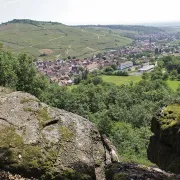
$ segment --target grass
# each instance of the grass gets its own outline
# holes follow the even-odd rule
[[[105,83],[106,82],[113,83],[117,85],[128,84],[132,82],[135,83],[139,82],[141,79],[142,81],[141,76],[108,76],[105,75],[101,76],[101,77]],[[170,88],[174,91],[176,91],[179,85],[180,85],[180,81],[174,80],[175,81],[169,80],[168,79],[167,83]]]
[[[102,75],[101,77],[105,83],[106,82],[113,83],[117,85],[128,84],[132,82],[135,83],[139,82],[141,80],[141,76],[110,76]]]
[[[9,49],[15,53],[25,52],[29,53],[35,57],[38,57],[45,60],[54,59],[61,57],[61,58],[71,56],[82,57],[86,57],[91,56],[100,52],[103,52],[108,49],[111,49],[130,44],[132,41],[132,39],[127,38],[120,34],[114,33],[109,34],[109,30],[97,31],[95,29],[75,27],[72,27],[61,24],[46,23],[39,22],[38,26],[26,23],[7,23],[7,25],[0,25],[0,41]],[[39,57],[42,51],[46,51],[51,53],[43,57]]]
[[[167,83],[172,90],[175,91],[176,91],[179,85],[180,85],[180,81],[174,80],[175,81],[169,80],[168,79]]]
[[[102,78],[104,82],[113,83],[117,85],[129,84],[129,83],[133,82],[134,84],[142,80],[141,76],[114,76],[102,75],[101,78]],[[175,81],[169,80],[167,81],[166,81],[169,87],[175,92],[180,84],[180,81],[174,80]],[[68,86],[68,89],[71,90],[77,87],[79,85],[71,85],[73,86]]]

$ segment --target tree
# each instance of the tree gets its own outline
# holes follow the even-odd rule
[[[3,49],[3,43],[0,42],[0,50]]]
[[[18,66],[17,67],[17,62],[16,58],[14,58],[10,52],[4,51],[0,51],[0,85],[2,86],[6,86],[11,87],[15,89],[16,88],[16,84],[18,80],[17,73],[16,75],[16,70]]]
[[[16,72],[18,80],[16,85],[16,89],[21,91],[30,92],[31,92],[32,88],[32,85],[36,77],[37,72],[34,66],[33,62],[32,57],[28,56],[29,55],[22,53],[24,54],[20,54],[17,59],[18,61],[18,66],[16,70]]]
[[[164,80],[168,80],[169,76],[170,75],[166,72],[165,74],[164,72],[162,79]]]
[[[158,48],[155,48],[155,55],[158,55],[159,53],[159,52]]]
[[[163,75],[161,71],[162,70],[156,70],[152,72],[151,75],[151,80],[153,80],[162,79]]]
[[[88,73],[89,73],[87,69],[83,71],[82,74],[82,80],[86,80],[88,77]]]
[[[113,72],[115,70],[110,66],[108,66],[104,68],[104,72]]]
[[[177,69],[176,71],[175,69],[171,71],[170,75],[175,77],[175,79],[178,75]]]
[[[176,78],[173,74],[170,78],[171,81],[172,79],[172,81],[176,79]]]
[[[142,78],[142,79],[146,80],[149,79],[149,74],[144,72],[143,71]]]
[[[116,64],[112,64],[111,66],[115,72],[116,69],[117,71],[117,65]]]
[[[178,81],[180,81],[180,73],[177,77]]]
[[[97,85],[102,83],[103,82],[102,78],[98,77],[93,77],[92,80],[91,80],[94,85]]]

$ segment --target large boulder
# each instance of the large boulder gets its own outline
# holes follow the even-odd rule
[[[153,117],[151,125],[151,129],[154,134],[150,139],[150,143],[148,149],[148,159],[154,163],[156,163],[161,169],[175,173],[180,173],[180,105],[176,104],[174,104],[163,108],[157,115]]]
[[[149,167],[132,163],[113,163],[106,166],[106,179],[109,180],[175,180],[179,179],[179,177],[173,174],[170,174],[163,171],[157,168]]]
[[[16,92],[12,92],[0,87],[0,168],[13,172],[22,174],[26,176],[33,176],[42,179],[94,179],[101,180],[105,179],[105,166],[113,161],[118,161],[118,157],[115,148],[106,137],[100,135],[94,124],[83,118],[75,114],[51,107],[41,102],[36,98],[28,93]]]

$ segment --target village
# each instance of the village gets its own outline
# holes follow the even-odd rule
[[[97,54],[90,58],[84,58],[82,59],[74,57],[74,58],[61,59],[46,61],[38,60],[34,61],[35,66],[39,72],[49,77],[52,82],[55,82],[62,86],[72,85],[74,82],[74,77],[82,73],[83,70],[87,70],[88,72],[92,72],[95,70],[99,70],[109,66],[115,65],[119,71],[127,71],[128,69],[130,75],[140,75],[144,72],[152,71],[157,64],[158,59],[164,56],[171,55],[179,56],[180,52],[180,45],[171,45],[171,40],[175,40],[176,36],[173,34],[169,35],[169,34],[152,35],[140,36],[136,37],[134,41],[131,46],[122,47],[118,49],[112,49],[107,51],[102,54],[102,53]],[[161,43],[157,40],[161,39]],[[163,38],[163,44],[162,42]]]

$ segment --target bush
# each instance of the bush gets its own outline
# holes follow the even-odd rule
[[[110,66],[108,66],[104,68],[104,72],[107,72],[105,73],[109,72],[113,72],[115,70]]]
[[[170,80],[174,81],[176,78],[173,74],[170,78]]]
[[[114,73],[114,75],[119,76],[128,76],[128,72],[124,71],[118,71]]]

